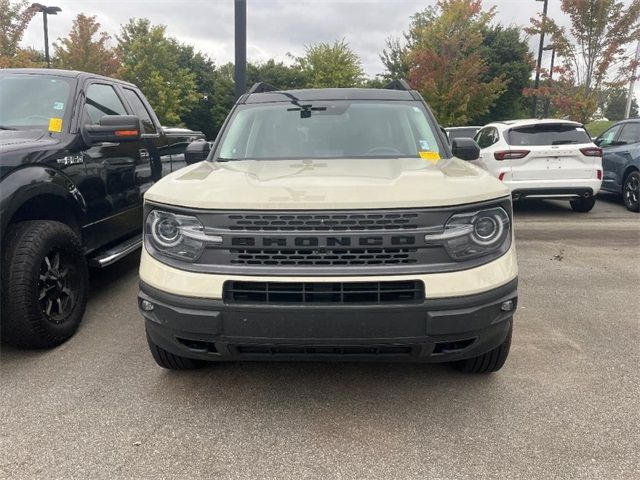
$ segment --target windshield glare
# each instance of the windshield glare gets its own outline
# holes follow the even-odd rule
[[[416,106],[416,102],[388,102],[354,101],[312,102],[300,101],[299,104],[285,103],[240,106],[234,114],[221,142],[218,158],[226,160],[267,159],[359,158],[383,158],[418,157],[420,151],[436,152],[443,156],[432,127],[422,108]]]
[[[70,85],[68,81],[61,78],[49,76],[19,75],[0,76],[0,127],[12,129],[47,128],[51,118],[64,118],[67,108],[70,91]]]

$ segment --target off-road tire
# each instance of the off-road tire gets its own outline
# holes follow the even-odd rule
[[[173,354],[167,351],[155,344],[147,333],[146,335],[149,348],[154,359],[158,366],[171,370],[190,370],[200,368],[205,365],[205,362],[184,357]]]
[[[500,370],[504,364],[508,356],[510,348],[512,335],[512,324],[507,335],[502,344],[487,353],[468,359],[452,363],[455,368],[465,373],[491,373]]]
[[[2,340],[19,348],[49,348],[60,344],[68,339],[76,332],[86,309],[89,279],[86,260],[80,240],[72,228],[62,222],[42,220],[20,222],[12,225],[3,240],[2,251]],[[58,313],[57,318],[52,319],[51,311],[47,314],[41,295],[46,285],[43,281],[43,267],[46,260],[58,253],[58,271],[64,283],[65,296],[63,309],[62,304],[56,306]],[[55,290],[54,286],[45,288],[47,292]]]
[[[636,171],[632,171],[624,179],[622,192],[623,196],[623,201],[627,209],[633,212],[640,212],[640,172]]]
[[[586,213],[592,210],[595,205],[596,201],[595,196],[591,196],[587,198],[582,197],[571,200],[570,203],[571,207],[575,212]]]

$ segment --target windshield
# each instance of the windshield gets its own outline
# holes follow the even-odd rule
[[[0,128],[7,129],[31,129],[35,128],[49,129],[51,120],[54,119],[55,131],[62,131],[62,121],[68,108],[71,86],[68,80],[59,77],[28,75],[8,75],[0,77]]]
[[[317,102],[293,101],[285,103],[242,105],[237,108],[223,137],[217,155],[217,160],[274,159],[355,158],[385,158],[418,157],[420,152],[435,152],[442,156],[446,156],[436,139],[434,127],[430,123],[420,102],[330,101]]]
[[[579,144],[591,143],[591,140],[584,128],[570,124],[538,124],[538,125],[515,128],[511,129],[507,137],[509,145],[520,146],[539,146],[556,145]]]

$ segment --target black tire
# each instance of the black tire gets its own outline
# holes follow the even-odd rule
[[[587,198],[581,197],[570,201],[571,207],[575,212],[586,213],[592,210],[595,205],[596,201],[595,196],[591,196]]]
[[[623,200],[626,208],[633,212],[640,212],[640,172],[636,171],[631,171],[625,178],[623,184]]]
[[[501,345],[482,355],[468,359],[456,362],[453,364],[455,368],[465,373],[491,373],[500,370],[504,364],[509,354],[512,336],[512,324],[510,327],[507,336]]]
[[[152,355],[157,365],[163,368],[173,370],[188,370],[200,368],[205,365],[205,362],[175,355],[165,350],[154,343],[147,333],[147,341]]]
[[[2,335],[5,342],[20,348],[49,348],[64,342],[76,332],[86,309],[89,282],[87,264],[80,240],[72,228],[59,221],[23,221],[11,226],[3,241],[2,270]]]

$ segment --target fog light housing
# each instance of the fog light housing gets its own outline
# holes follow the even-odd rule
[[[140,304],[140,306],[143,311],[150,312],[154,310],[154,305],[150,302],[146,300],[142,300]]]
[[[504,302],[503,302],[500,307],[501,311],[508,312],[513,310],[514,308],[514,304],[513,300],[509,300]]]

